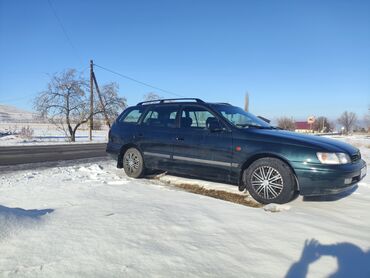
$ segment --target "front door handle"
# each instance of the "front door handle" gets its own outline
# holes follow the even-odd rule
[[[179,141],[184,141],[184,138],[180,137],[176,137],[176,140]]]

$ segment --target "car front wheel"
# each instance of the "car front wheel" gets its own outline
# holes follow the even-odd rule
[[[273,158],[261,158],[252,163],[244,172],[243,179],[249,192],[254,199],[263,204],[274,203],[280,203],[278,204],[286,203],[292,200],[294,196],[296,185],[295,177],[289,166],[284,162],[279,159]]]
[[[129,177],[136,178],[142,177],[144,174],[144,169],[145,171],[143,158],[140,151],[138,149],[134,148],[128,148],[124,154],[123,159],[123,167],[125,172]]]

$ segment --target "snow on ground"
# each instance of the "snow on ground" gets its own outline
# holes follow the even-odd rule
[[[89,160],[78,163],[64,162],[52,168],[39,167],[35,170],[27,166],[7,167],[0,177],[0,277],[285,277],[327,277],[335,272],[338,277],[370,277],[370,172],[354,191],[335,197],[305,199],[301,197],[282,207],[271,205],[266,208],[253,208],[190,193],[146,179],[136,180],[129,178],[109,160]],[[195,181],[207,187],[234,188],[230,186],[200,181]],[[364,159],[370,162],[370,149],[361,146]],[[182,178],[165,177],[176,181]]]
[[[329,136],[329,138],[340,140],[346,142],[355,146],[358,148],[362,147],[369,148],[370,148],[370,134],[353,134],[355,135],[339,136]]]

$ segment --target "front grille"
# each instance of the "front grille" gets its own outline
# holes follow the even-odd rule
[[[355,162],[361,159],[361,155],[359,151],[355,154],[353,155],[351,155],[351,162]]]

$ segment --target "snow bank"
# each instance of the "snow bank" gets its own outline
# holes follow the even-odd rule
[[[265,205],[263,208],[265,211],[274,212],[279,212],[286,211],[290,210],[291,206],[284,204],[285,205],[277,204],[272,203],[272,204]]]

